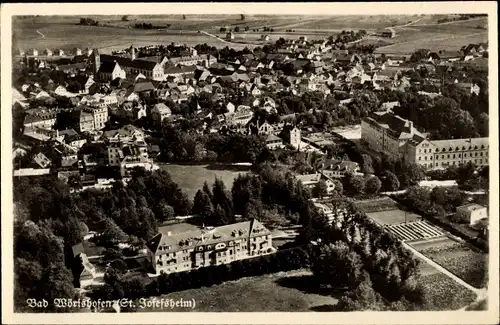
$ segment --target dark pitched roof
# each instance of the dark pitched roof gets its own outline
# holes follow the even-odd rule
[[[140,60],[132,60],[129,58],[117,56],[109,55],[100,55],[100,59],[102,63],[107,62],[112,62],[116,61],[120,66],[133,68],[141,70],[153,70],[153,68],[159,63],[155,62]]]
[[[116,62],[103,62],[100,66],[99,71],[97,72],[104,73],[112,73],[116,65]]]
[[[133,86],[133,90],[134,92],[138,92],[151,91],[155,89],[153,84],[149,81],[142,81],[135,83]]]

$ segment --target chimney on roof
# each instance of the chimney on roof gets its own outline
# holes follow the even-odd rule
[[[411,121],[409,121],[409,125],[410,133],[409,131],[410,135],[412,135],[414,134],[414,129],[413,122]]]

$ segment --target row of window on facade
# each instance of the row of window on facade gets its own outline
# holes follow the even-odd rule
[[[453,162],[441,162],[441,166],[457,165],[461,165],[463,163],[461,162],[451,161]],[[480,165],[483,164],[483,159],[473,159],[475,160],[470,160],[470,161]],[[433,164],[432,162],[428,163],[423,163],[422,165],[425,167],[433,167]],[[439,163],[437,161],[434,165],[436,167],[440,166],[439,165]],[[488,162],[487,158],[486,160],[485,158],[484,163],[487,164]]]
[[[482,144],[480,148],[476,145],[474,147],[470,146],[469,145],[468,150],[478,150],[485,149],[485,146],[483,145]],[[432,153],[432,149],[423,149],[423,153],[428,153],[426,152]],[[461,148],[457,147],[456,146],[455,151],[459,151],[460,149]],[[464,145],[461,150],[467,150],[467,149]],[[438,147],[437,149],[436,147],[435,152],[439,152],[440,151]],[[441,151],[444,152],[446,151],[446,148],[442,148]],[[453,151],[453,148],[451,147],[447,150],[452,151]],[[420,148],[418,152],[420,153],[422,152],[421,149]]]
[[[441,159],[455,159],[457,158],[456,156],[458,155],[458,158],[461,158],[461,154],[452,154],[450,158],[450,154],[447,154],[447,157],[445,158],[445,155],[441,155]],[[477,153],[479,152],[475,152],[474,155],[471,152],[470,157],[474,157],[483,156],[483,152]],[[435,155],[436,159],[434,160],[439,160],[439,155]],[[463,156],[465,158],[467,157],[467,153],[464,153]],[[427,160],[428,156],[424,156],[424,160]],[[433,156],[428,157],[430,158],[431,161]],[[422,160],[421,157],[419,157],[419,160]]]

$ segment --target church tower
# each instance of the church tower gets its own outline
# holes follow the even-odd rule
[[[100,68],[101,63],[100,60],[100,55],[97,49],[94,49],[92,53],[92,71],[94,75],[94,77],[95,79]]]
[[[136,59],[136,52],[134,46],[133,48],[133,44],[130,49],[131,55],[131,59],[132,61]]]

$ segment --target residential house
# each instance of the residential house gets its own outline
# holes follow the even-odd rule
[[[51,166],[52,162],[48,157],[43,154],[43,153],[40,152],[33,156],[33,161],[37,166],[37,167],[45,169]]]
[[[171,109],[168,107],[163,103],[157,103],[159,104],[155,104],[151,111],[152,117],[155,121],[161,122],[166,118],[170,117],[172,114]]]
[[[439,56],[441,60],[451,62],[459,61],[464,56],[462,52],[460,51],[439,51]]]
[[[322,168],[321,173],[329,177],[334,179],[338,179],[342,178],[347,174],[352,174],[354,175],[360,172],[359,164],[355,162],[344,160],[339,160],[329,159],[322,163]]]
[[[32,114],[27,114],[24,119],[23,126],[25,130],[28,129],[38,128],[51,129],[55,125],[56,119],[56,112],[52,111],[42,110]]]
[[[311,190],[315,188],[321,180],[325,181],[325,182],[327,186],[327,193],[329,194],[333,192],[335,188],[335,184],[333,182],[328,176],[322,175],[322,173],[316,173],[314,174],[310,174],[296,175],[295,178],[302,183],[303,186]]]
[[[283,145],[283,140],[273,134],[268,134],[268,135],[265,140],[266,146],[268,149],[272,150],[281,148],[285,145]]]
[[[461,220],[468,223],[469,225],[473,225],[482,219],[487,219],[488,215],[487,208],[479,204],[473,203],[468,204],[457,207],[456,212],[456,217]]]
[[[480,91],[480,87],[477,84],[473,83],[456,83],[455,85],[460,88],[463,89],[472,94],[479,95]]]
[[[83,245],[84,244],[80,243],[71,247],[71,252],[65,259],[66,264],[73,274],[73,284],[75,288],[80,288],[83,282],[94,279],[97,276],[95,267],[90,262],[86,254],[85,254]]]
[[[92,114],[84,110],[76,110],[75,113],[77,118],[76,123],[77,121],[77,129],[81,132],[90,132],[94,130],[95,130],[94,123],[94,118]]]
[[[108,120],[108,110],[107,106],[103,105],[99,105],[99,106],[88,107],[84,107],[83,110],[88,113],[91,114],[93,121],[93,129],[98,130],[100,130],[104,128],[106,123]]]

